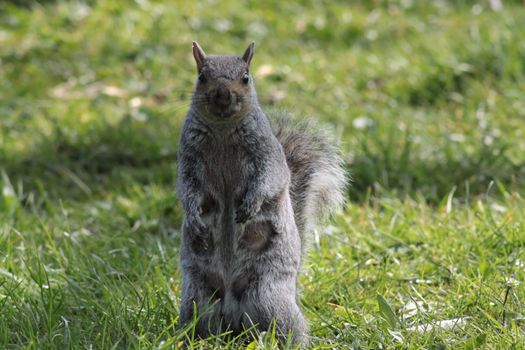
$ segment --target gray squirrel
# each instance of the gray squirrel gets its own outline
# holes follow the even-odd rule
[[[180,260],[183,277],[179,324],[184,325],[196,319],[195,335],[203,338],[229,330],[236,334],[248,329],[260,331],[275,329],[281,341],[302,345],[307,343],[307,322],[298,305],[297,279],[306,239],[319,219],[342,204],[346,177],[339,151],[330,138],[312,128],[309,123],[293,123],[281,116],[271,124],[259,105],[249,67],[254,53],[254,43],[250,44],[242,56],[230,55],[206,55],[197,43],[193,41],[193,55],[197,65],[198,77],[191,104],[182,129],[178,153],[177,194],[185,214],[182,226]]]

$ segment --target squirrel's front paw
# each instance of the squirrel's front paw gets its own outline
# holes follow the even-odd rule
[[[208,246],[209,230],[205,223],[197,216],[192,218],[188,218],[188,222],[189,230],[193,239],[197,239],[198,241],[202,242],[203,248],[207,250]]]
[[[260,204],[254,201],[254,202],[247,201],[245,200],[238,208],[236,211],[236,217],[235,219],[236,223],[244,223],[255,216],[259,211],[260,209]]]

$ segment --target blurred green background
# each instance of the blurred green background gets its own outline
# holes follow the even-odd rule
[[[286,109],[301,117],[313,116],[335,132],[341,141],[352,183],[348,190],[349,204],[308,262],[302,283],[305,287],[304,304],[319,346],[399,346],[440,348],[450,346],[511,346],[523,340],[523,294],[506,282],[523,278],[524,235],[522,197],[525,187],[525,7],[522,1],[253,1],[0,1],[0,297],[0,347],[13,348],[139,347],[173,347],[185,336],[176,330],[178,285],[177,232],[182,216],[173,190],[179,129],[190,102],[195,74],[190,42],[197,40],[207,53],[242,53],[250,40],[257,44],[252,70],[261,104]],[[416,276],[439,281],[424,290],[446,305],[412,323],[467,314],[474,319],[472,332],[406,336],[400,344],[388,331],[400,325],[381,326],[384,308],[374,300],[376,292],[391,298],[393,312],[400,315],[407,301],[397,297],[409,288],[403,281]],[[490,309],[490,303],[506,306],[513,299],[512,309]],[[498,301],[481,298],[486,286],[488,295],[498,295]],[[336,281],[347,280],[348,287],[336,287]],[[396,250],[409,246],[410,254]]]
[[[335,125],[343,141],[354,178],[351,194],[357,199],[369,188],[394,190],[404,194],[420,191],[430,200],[438,200],[456,186],[464,191],[468,183],[471,191],[484,192],[491,179],[523,186],[525,103],[523,98],[525,55],[523,7],[517,2],[506,3],[502,11],[492,11],[488,2],[443,2],[393,1],[333,2],[178,2],[132,1],[73,2],[65,1],[36,3],[27,0],[22,7],[4,1],[1,6],[1,105],[2,123],[1,158],[4,163],[15,161],[14,170],[26,171],[23,161],[66,164],[78,169],[80,178],[88,182],[106,168],[133,163],[157,167],[159,159],[174,159],[179,125],[189,103],[195,72],[190,49],[192,40],[198,40],[209,53],[241,53],[251,39],[257,43],[257,55],[253,65],[261,104],[276,104],[301,116],[312,116]]]

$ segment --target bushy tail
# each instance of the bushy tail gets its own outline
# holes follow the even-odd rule
[[[291,173],[291,196],[295,219],[301,238],[303,246],[319,221],[325,218],[336,209],[341,207],[344,202],[344,191],[348,180],[337,142],[325,132],[324,132],[311,120],[296,122],[282,113],[274,112],[271,118],[275,135],[282,145]]]

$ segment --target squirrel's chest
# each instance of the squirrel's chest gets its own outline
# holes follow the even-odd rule
[[[227,192],[230,193],[247,186],[248,181],[255,170],[254,164],[248,152],[242,146],[224,143],[220,144],[215,143],[210,146],[211,151],[208,155],[208,159],[205,163],[205,172],[206,182],[213,186],[213,190],[223,193]]]

